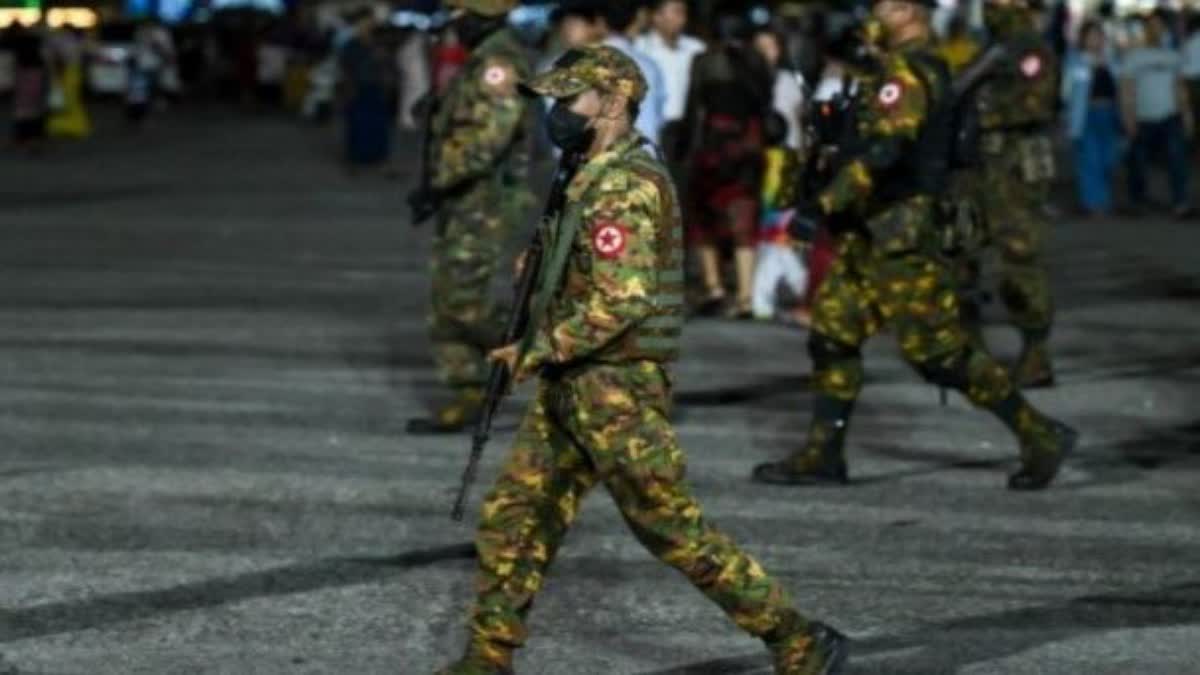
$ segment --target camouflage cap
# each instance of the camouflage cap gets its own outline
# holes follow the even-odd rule
[[[561,56],[548,71],[522,84],[522,89],[528,93],[558,99],[567,98],[593,88],[603,91],[620,93],[625,95],[635,102],[640,102],[645,96],[647,84],[636,62],[622,52],[610,46],[598,46],[571,49]]]
[[[518,0],[444,0],[444,4],[450,9],[461,9],[485,16],[496,17],[504,15],[511,11],[519,4]]]

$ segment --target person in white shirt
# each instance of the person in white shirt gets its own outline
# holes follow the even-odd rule
[[[655,0],[650,20],[651,30],[635,39],[635,46],[654,60],[662,73],[665,97],[663,120],[666,124],[683,120],[693,60],[706,49],[705,43],[697,38],[683,33],[688,21],[688,5],[686,0]]]
[[[1151,156],[1157,153],[1165,154],[1172,199],[1171,207],[1175,216],[1182,217],[1190,214],[1190,165],[1188,148],[1194,129],[1187,89],[1181,73],[1180,53],[1167,45],[1167,26],[1161,15],[1154,13],[1144,20],[1144,44],[1128,50],[1121,63],[1121,79],[1122,119],[1131,142],[1128,171],[1128,186],[1131,200],[1135,206],[1144,206],[1147,202],[1146,172]]]
[[[800,149],[801,131],[800,118],[804,101],[801,76],[788,68],[782,62],[784,44],[781,37],[771,29],[760,29],[753,38],[753,46],[763,58],[773,72],[773,86],[772,105],[774,109],[787,123],[787,132],[784,145],[792,149]]]
[[[603,43],[624,53],[636,62],[648,85],[645,97],[641,103],[635,127],[646,138],[656,144],[660,144],[665,102],[665,88],[663,75],[654,60],[634,46],[632,38],[641,33],[639,3],[635,0],[606,0],[600,4],[600,17],[606,34]]]

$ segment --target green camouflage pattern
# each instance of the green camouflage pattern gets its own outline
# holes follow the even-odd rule
[[[981,213],[988,245],[978,255],[985,255],[987,250],[995,250],[998,256],[999,294],[1014,325],[1031,340],[1040,341],[1049,335],[1053,321],[1054,307],[1044,255],[1044,249],[1049,226],[1043,209],[1049,198],[1051,183],[1046,179],[1030,181],[1025,178],[1030,156],[1043,154],[1039,139],[1049,144],[1045,136],[1034,134],[1003,133],[989,137],[984,146],[983,163],[976,186],[975,198]]]
[[[466,183],[492,178],[507,185],[523,185],[527,175],[527,152],[516,152],[520,141],[527,136],[526,114],[528,102],[517,90],[518,84],[529,75],[530,67],[523,47],[512,29],[502,29],[489,37],[474,50],[468,62],[451,83],[432,121],[431,169],[431,187],[437,190],[452,190]]]
[[[491,36],[476,49],[462,71],[454,78],[433,119],[431,143],[431,187],[448,192],[440,208],[432,250],[430,332],[434,359],[441,380],[456,388],[481,386],[487,378],[486,350],[497,345],[504,322],[504,313],[490,293],[491,281],[499,270],[504,247],[533,200],[527,188],[528,162],[526,113],[528,104],[516,91],[516,83],[527,74],[529,66],[515,35],[507,28]]]
[[[864,371],[860,350],[865,341],[886,327],[896,336],[904,359],[922,371],[934,366],[956,374],[961,380],[953,385],[974,404],[997,415],[1019,438],[1023,460],[1035,453],[1055,451],[1056,443],[1050,420],[1026,403],[1016,390],[1007,370],[970,338],[961,321],[959,302],[959,281],[952,270],[941,260],[921,255],[892,256],[882,253],[858,235],[844,235],[839,241],[838,255],[814,300],[812,332],[844,347],[842,356],[815,362],[813,379],[815,396],[839,401],[846,416],[834,420],[814,413],[804,446],[788,460],[798,472],[828,462],[831,454],[840,456],[849,412],[863,387]]]
[[[976,96],[979,107],[981,129],[996,130],[1046,125],[1052,122],[1059,96],[1058,59],[1048,42],[1039,34],[1033,12],[1025,8],[988,6],[985,11],[993,41],[1005,44],[1009,50],[1009,58],[993,75],[985,80]]]
[[[485,16],[494,17],[505,15],[519,5],[519,0],[444,0],[444,5],[449,9],[461,9]]]
[[[473,675],[511,669],[514,650],[528,641],[527,615],[555,556],[587,493],[603,484],[639,541],[654,555],[683,574],[746,632],[761,638],[775,651],[780,673],[805,673],[808,642],[797,637],[809,625],[793,608],[787,592],[727,536],[706,521],[686,479],[686,459],[670,423],[671,381],[663,361],[637,357],[636,334],[676,319],[683,307],[673,299],[682,280],[678,209],[666,171],[640,147],[640,141],[633,131],[583,165],[567,188],[567,219],[578,218],[574,236],[556,241],[557,231],[546,231],[549,260],[568,249],[567,267],[559,283],[538,291],[551,297],[533,349],[524,356],[522,369],[538,373],[537,390],[494,487],[484,499],[476,542],[478,557],[477,597],[470,615],[470,636],[466,656],[446,673]],[[604,237],[605,232],[623,234],[621,245]]]
[[[847,235],[838,240],[838,254],[826,279],[814,298],[812,331],[854,350],[886,327],[895,335],[905,360],[915,365],[944,362],[961,353],[969,342],[959,317],[958,281],[949,268],[939,260],[921,255],[893,256],[882,253],[861,236]],[[981,352],[968,369],[971,375],[966,395],[977,405],[988,407],[1008,396],[1012,390],[1004,368]],[[814,374],[814,390],[840,400],[849,401],[856,399],[863,383],[862,361],[857,359]]]
[[[528,639],[526,616],[565,535],[588,492],[599,483],[606,488],[639,541],[659,559],[678,570],[747,632],[762,638],[799,631],[807,624],[793,609],[788,593],[753,560],[703,517],[701,507],[685,479],[686,461],[669,421],[672,389],[662,364],[646,361],[617,365],[593,365],[569,372],[558,379],[540,378],[534,402],[524,418],[495,486],[484,500],[476,543],[479,560],[476,601],[471,613],[469,653],[486,655],[489,664],[511,665],[511,653]]]
[[[539,295],[550,297],[544,316],[532,317],[534,338],[523,359],[523,369],[530,373],[546,366],[564,366],[587,362],[621,363],[641,359],[671,361],[678,352],[678,336],[683,323],[682,225],[674,189],[665,169],[643,149],[636,133],[632,132],[582,166],[567,188],[568,218],[578,219],[573,239],[560,241],[558,229],[543,232],[548,250],[569,246],[563,275],[543,270]],[[548,263],[557,257],[552,253],[545,258]],[[558,281],[556,288],[543,286]]]
[[[550,70],[526,82],[524,88],[538,95],[558,99],[568,98],[593,88],[605,92],[617,92],[625,95],[635,102],[641,102],[646,93],[647,84],[636,62],[620,51],[610,46],[590,46],[571,49],[561,56]]]
[[[925,92],[923,82],[938,82],[937,77],[917,77],[918,61],[908,58],[914,49],[930,49],[928,42],[918,41],[904,45],[885,56],[880,86],[866,107],[863,134],[865,149],[842,169],[832,185],[821,194],[821,207],[828,213],[857,213],[868,218],[865,228],[845,230],[838,236],[838,255],[813,301],[812,341],[821,351],[814,354],[814,391],[817,401],[806,442],[787,462],[799,474],[828,464],[832,457],[840,459],[849,418],[865,379],[860,346],[885,327],[895,334],[904,358],[922,373],[960,391],[976,405],[999,416],[1020,439],[1023,454],[1056,449],[1051,422],[1029,406],[1017,392],[1005,368],[972,341],[963,324],[960,302],[960,278],[941,256],[944,241],[935,224],[934,198],[928,195],[904,196],[891,203],[878,203],[873,166],[887,165],[878,158],[897,152],[921,152],[911,141],[919,138],[931,104],[943,92]],[[865,202],[874,208],[854,210]]]
[[[979,292],[981,260],[993,249],[999,258],[999,294],[1014,325],[1021,331],[1028,346],[1037,346],[1048,338],[1053,322],[1054,306],[1044,260],[1044,244],[1049,228],[1043,209],[1057,173],[1052,142],[1048,130],[1053,118],[1058,92],[1056,55],[1036,29],[1036,18],[1028,8],[987,5],[985,15],[993,40],[1008,45],[1012,58],[982,85],[977,97],[981,129],[981,166],[956,179],[951,195],[971,202],[970,209],[979,219],[978,239],[962,250],[963,294],[974,295]]]
[[[885,157],[910,150],[920,134],[930,111],[931,101],[937,100],[945,92],[927,91],[926,84],[940,81],[934,74],[917,73],[925,64],[913,58],[914,51],[932,51],[932,44],[925,40],[915,40],[881,56],[881,70],[863,82],[860,97],[858,128],[861,146],[855,156],[845,163],[817,198],[824,213],[832,214],[850,211],[862,216],[878,247],[897,253],[914,250],[933,250],[937,237],[932,200],[925,196],[916,196],[899,203],[883,203],[878,194],[890,163]]]

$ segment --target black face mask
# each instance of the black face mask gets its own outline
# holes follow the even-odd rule
[[[568,101],[557,101],[550,111],[547,120],[547,128],[550,139],[556,146],[566,153],[582,152],[589,147],[593,139],[594,131],[588,127],[590,121],[588,117],[581,115],[570,110]]]

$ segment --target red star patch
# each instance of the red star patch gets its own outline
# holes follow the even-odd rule
[[[484,73],[484,81],[489,85],[496,87],[502,85],[507,81],[508,75],[504,68],[499,66],[491,66],[486,69]]]
[[[903,85],[898,81],[893,80],[888,82],[881,87],[878,93],[878,100],[880,105],[886,109],[890,109],[896,106],[901,100],[904,90]]]
[[[619,258],[625,252],[628,242],[628,230],[622,224],[611,222],[599,222],[593,227],[592,238],[593,248],[601,259],[611,260]]]
[[[1043,65],[1041,57],[1037,54],[1031,53],[1022,58],[1019,66],[1022,73],[1025,77],[1031,79],[1035,78],[1041,74]]]

